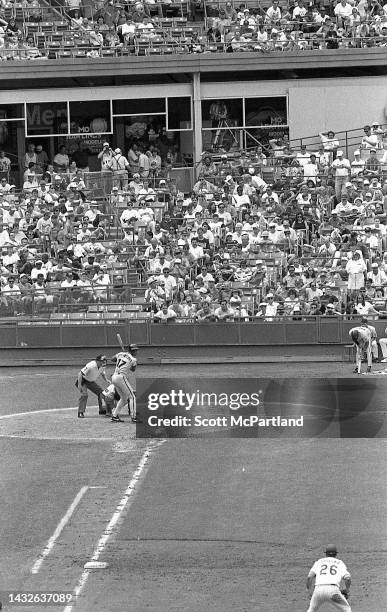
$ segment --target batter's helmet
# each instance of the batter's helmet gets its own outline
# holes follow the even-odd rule
[[[131,344],[130,343],[129,348],[131,352],[136,351],[138,351],[138,346],[135,344]]]

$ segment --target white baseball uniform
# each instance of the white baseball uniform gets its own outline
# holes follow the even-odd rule
[[[343,561],[335,557],[328,556],[317,560],[312,567],[309,573],[309,577],[315,577],[315,584],[313,593],[308,610],[308,612],[317,612],[324,603],[329,603],[337,609],[343,612],[351,612],[351,608],[347,600],[340,590],[344,578],[350,578],[350,575]]]
[[[112,377],[112,381],[120,397],[120,399],[116,406],[112,411],[114,417],[118,416],[121,409],[124,408],[129,399],[132,417],[136,417],[136,400],[135,391],[128,379],[134,369],[137,365],[137,360],[128,352],[120,352],[115,355],[116,361],[116,366],[115,371]]]
[[[363,351],[367,351],[367,364],[370,368],[372,364],[372,335],[371,331],[366,327],[361,326],[353,328],[348,332],[350,336],[356,345],[356,363],[359,374],[361,369],[361,364]],[[357,339],[353,339],[353,332],[357,332]]]

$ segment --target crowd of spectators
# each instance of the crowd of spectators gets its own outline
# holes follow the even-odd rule
[[[0,4],[0,60],[33,59],[56,59],[61,52],[71,55],[73,51],[86,57],[95,58],[104,54],[145,54],[151,52],[186,53],[254,51],[263,52],[314,49],[365,48],[387,45],[387,5],[374,0],[341,0],[330,3],[308,3],[303,0],[295,0],[288,3],[273,0],[270,6],[238,4],[230,2],[204,3],[206,9],[198,15],[203,21],[187,22],[187,17],[181,17],[183,4],[174,3],[170,0],[123,3],[116,2],[96,3],[92,17],[86,15],[79,0],[67,0],[63,21],[52,25],[52,31],[45,29],[43,33],[38,29],[44,15],[38,0],[22,0],[23,15],[16,20],[14,13],[8,14],[14,3],[3,0]],[[192,0],[186,4],[189,20],[195,19],[197,2]]]
[[[375,123],[364,128],[364,137],[359,147],[348,160],[333,132],[320,135],[321,147],[316,151],[307,150],[305,146],[293,151],[288,141],[271,141],[269,149],[236,152],[219,158],[204,155],[198,178],[190,193],[179,192],[169,178],[147,177],[132,169],[127,158],[128,185],[115,184],[108,199],[94,200],[84,187],[81,170],[69,181],[65,168],[57,174],[45,171],[38,185],[24,186],[20,192],[2,176],[0,184],[0,217],[1,279],[0,312],[2,316],[28,316],[61,310],[86,312],[92,305],[121,304],[119,311],[132,302],[133,288],[127,280],[131,273],[141,291],[141,316],[151,316],[159,322],[191,320],[205,321],[272,320],[282,317],[298,320],[310,316],[353,316],[384,317],[386,313],[387,279],[386,209],[387,195],[386,153],[383,147],[384,129]],[[268,180],[268,163],[274,173],[272,182]]]
[[[225,43],[226,50],[231,52],[252,50],[263,51],[288,51],[300,49],[330,49],[387,46],[387,6],[374,0],[340,0],[330,3],[317,3],[298,0],[288,3],[282,3],[278,0],[273,0],[269,8],[253,7],[241,4],[238,8],[228,1],[209,11],[212,16],[208,21],[208,36],[213,43]]]

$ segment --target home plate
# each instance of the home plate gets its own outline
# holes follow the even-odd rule
[[[105,569],[108,567],[108,563],[107,562],[93,561],[89,561],[91,562],[87,562],[84,566],[84,569]]]

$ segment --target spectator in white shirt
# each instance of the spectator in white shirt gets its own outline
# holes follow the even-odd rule
[[[319,134],[324,148],[324,151],[329,152],[335,152],[338,148],[340,146],[339,142],[340,141],[335,138],[335,134],[332,130],[328,131],[329,132]]]
[[[305,181],[311,180],[316,186],[316,182],[319,172],[318,164],[317,163],[315,154],[311,154],[309,162],[308,162],[303,166],[304,178]]]
[[[168,266],[163,266],[163,274],[159,276],[159,281],[165,292],[166,298],[170,301],[173,297],[177,287],[177,283],[175,277],[170,274]]]
[[[363,172],[365,165],[365,160],[360,159],[360,150],[355,150],[354,153],[354,159],[351,164],[351,176],[354,177],[358,176],[359,174]]]
[[[378,146],[378,136],[377,134],[373,134],[371,130],[371,127],[367,125],[363,128],[364,132],[364,135],[362,140],[361,145],[364,148],[370,149],[379,147]]]
[[[270,321],[274,320],[272,318],[277,316],[277,311],[279,304],[278,302],[274,301],[274,296],[271,292],[266,295],[267,304],[266,305],[265,320]]]
[[[42,275],[44,280],[46,280],[48,272],[44,267],[43,269],[43,261],[41,260],[36,260],[34,268],[31,271],[30,276],[32,281],[36,280],[40,274],[41,275]]]
[[[351,167],[350,163],[348,159],[344,158],[344,154],[342,150],[337,150],[337,158],[333,161],[332,166],[335,173],[335,193],[338,200],[340,200],[342,192],[346,193],[346,185],[351,171]]]
[[[352,7],[346,0],[342,0],[335,6],[334,11],[335,16],[336,15],[337,19],[337,23],[339,28],[344,27],[345,20],[351,16],[352,12]]]
[[[300,152],[299,150],[296,154],[296,158],[299,163],[302,167],[310,162],[310,155],[312,155],[308,152],[305,144],[300,145]]]
[[[198,244],[197,240],[194,236],[191,240],[191,244],[189,250],[190,255],[191,255],[195,262],[196,262],[204,257],[204,253],[203,248],[202,246]]]
[[[375,287],[382,287],[387,284],[387,277],[385,272],[379,268],[379,264],[375,262],[371,264],[371,272],[368,272],[367,277],[367,278],[372,280],[374,288]]]
[[[104,142],[102,151],[98,154],[97,158],[100,160],[101,166],[101,170],[104,171],[108,171],[110,167],[113,157],[113,152],[108,142]]]
[[[279,6],[279,0],[273,0],[272,4],[268,9],[266,12],[265,21],[266,22],[273,24],[279,23],[279,22],[281,18],[281,10]]]
[[[169,320],[173,320],[177,317],[177,313],[166,303],[164,303],[159,311],[155,313],[154,317],[154,321],[157,322],[166,322]]]

